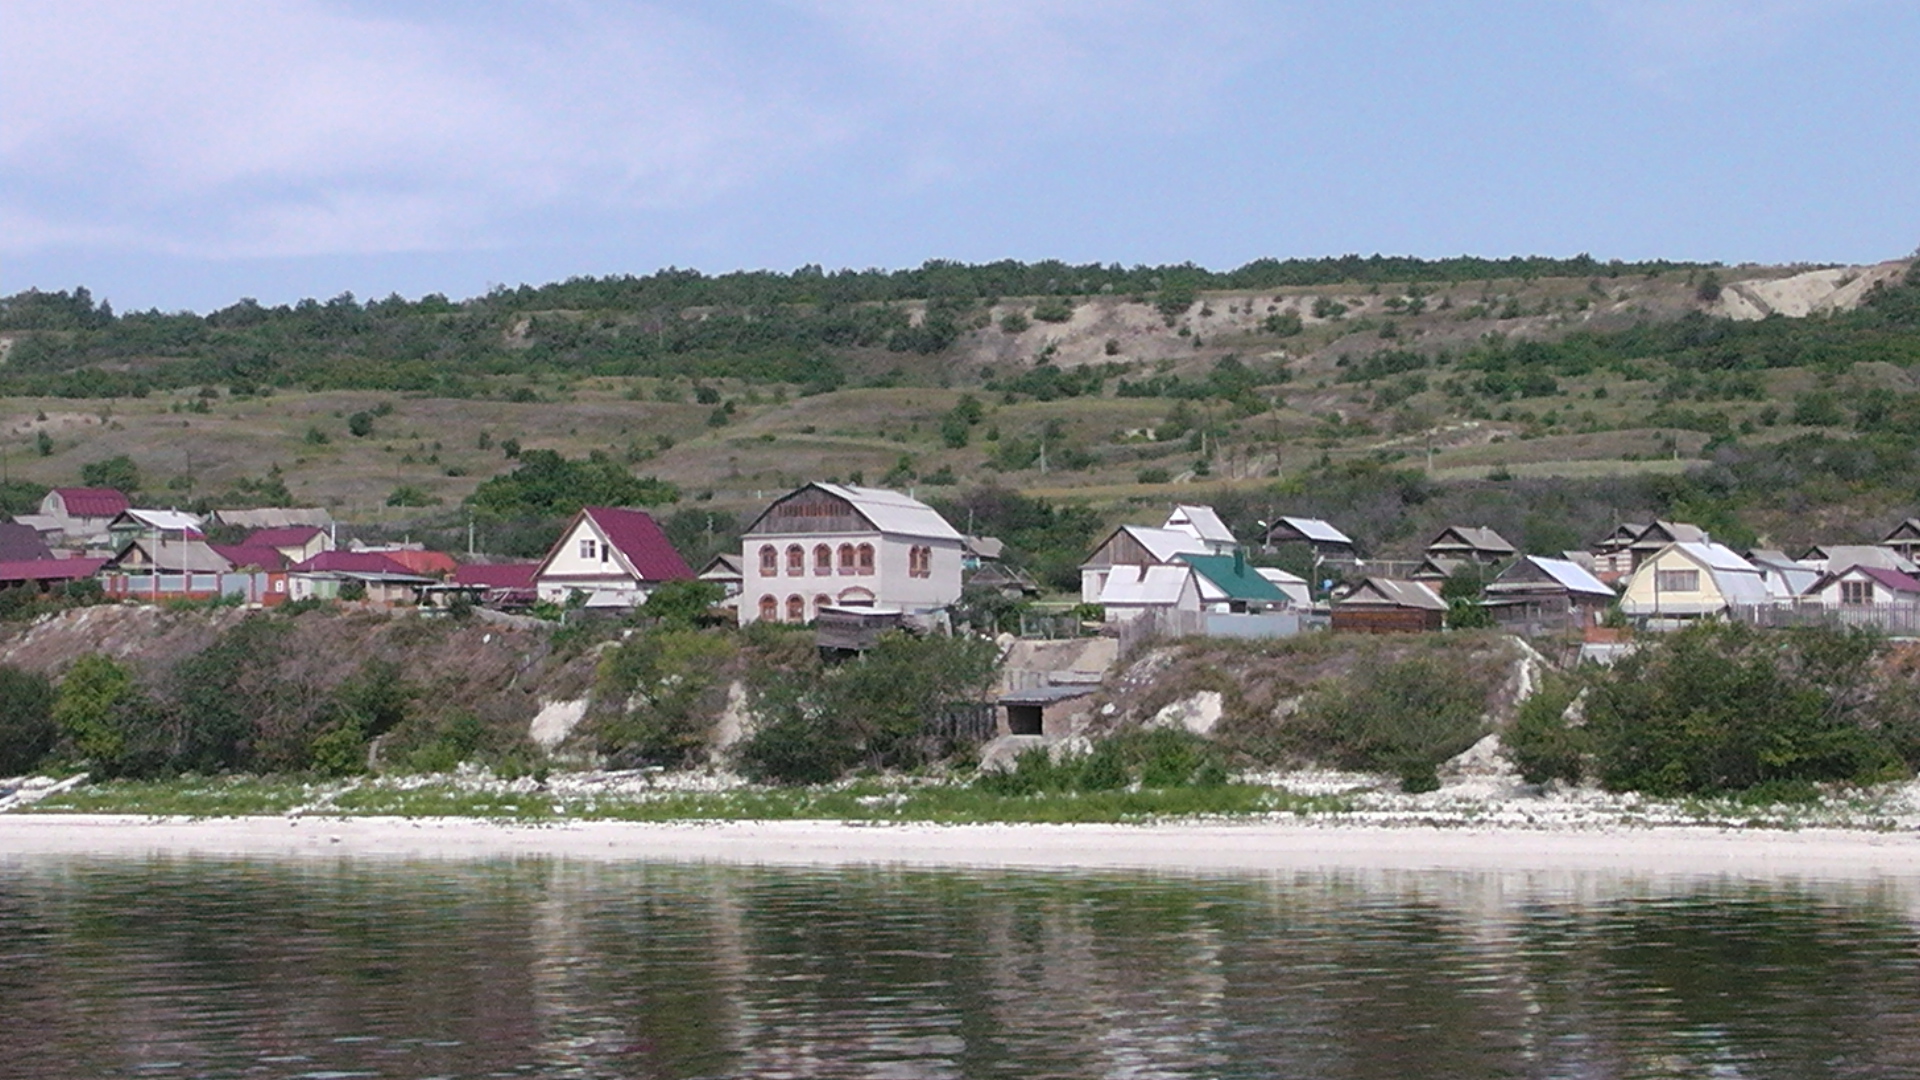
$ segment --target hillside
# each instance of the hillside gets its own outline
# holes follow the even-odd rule
[[[1007,264],[860,275],[685,275],[575,281],[465,301],[330,301],[269,310],[247,302],[208,315],[116,314],[84,293],[27,293],[0,301],[0,435],[10,499],[78,478],[82,465],[125,454],[152,503],[242,502],[277,478],[296,502],[328,505],[346,521],[415,530],[465,521],[457,506],[521,448],[595,454],[677,485],[714,534],[776,492],[811,478],[865,479],[952,498],[985,483],[1092,509],[1099,521],[1155,517],[1170,500],[1214,499],[1240,528],[1285,511],[1333,516],[1378,554],[1399,553],[1444,519],[1485,522],[1538,551],[1584,542],[1622,516],[1684,515],[1730,536],[1784,544],[1861,537],[1914,510],[1920,394],[1920,286],[1906,261],[1856,268],[1735,268],[1581,261],[1257,263],[1230,273]]]

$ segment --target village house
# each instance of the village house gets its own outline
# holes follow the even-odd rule
[[[1879,544],[1895,552],[1910,562],[1920,563],[1920,517],[1909,517],[1893,528]]]
[[[1211,506],[1183,504],[1175,507],[1161,528],[1187,533],[1204,546],[1203,554],[1229,555],[1239,547],[1238,540]]]
[[[944,609],[959,599],[962,589],[963,536],[935,510],[915,498],[890,490],[829,483],[810,483],[776,500],[743,533],[741,563],[743,578],[737,615],[742,625],[758,621],[802,623],[814,620],[824,608],[884,609],[917,615]]]
[[[1099,594],[1105,621],[1109,623],[1129,622],[1151,613],[1170,612],[1200,613],[1202,609],[1199,583],[1190,566],[1176,562],[1162,565],[1136,564],[1116,564],[1104,580]]]
[[[37,513],[17,516],[15,522],[31,527],[52,543],[104,547],[107,543],[107,527],[112,520],[131,506],[125,493],[109,488],[63,487],[50,490],[41,500]]]
[[[1740,608],[1774,603],[1762,571],[1722,544],[1689,541],[1672,543],[1645,559],[1628,580],[1620,602],[1622,613],[1655,627],[1681,621],[1731,614]]]
[[[1305,546],[1317,562],[1353,563],[1358,557],[1354,540],[1324,520],[1300,517],[1281,517],[1267,529],[1263,542],[1269,549],[1284,549],[1291,546]]]
[[[1132,525],[1123,525],[1104,538],[1081,565],[1082,602],[1105,604],[1107,583],[1122,568],[1139,568],[1175,565],[1180,556],[1188,554],[1202,555],[1212,553],[1209,545],[1188,530]],[[1135,581],[1145,580],[1135,573]]]
[[[577,593],[591,609],[626,609],[642,605],[655,588],[666,582],[694,579],[694,574],[650,515],[641,510],[590,506],[578,512],[539,565],[535,575],[535,586],[539,601],[567,604]]]
[[[1483,605],[1500,627],[1529,633],[1572,632],[1599,625],[1617,596],[1613,589],[1581,566],[1569,560],[1526,555],[1505,569],[1484,590]]]
[[[714,555],[697,575],[697,579],[722,586],[724,598],[731,599],[740,594],[745,578],[741,557],[736,553],[724,552]]]
[[[1711,538],[1705,530],[1690,524],[1661,520],[1657,520],[1639,531],[1627,546],[1631,559],[1631,569],[1637,570],[1644,561],[1675,543],[1711,544]]]
[[[1231,555],[1184,555],[1179,558],[1194,570],[1202,610],[1220,614],[1254,614],[1289,609],[1295,606],[1291,598],[1246,561],[1244,551],[1236,548]]]
[[[334,550],[332,536],[328,530],[312,525],[292,525],[258,529],[249,534],[242,545],[249,548],[271,548],[281,553],[287,565],[302,562],[325,551]]]
[[[1498,564],[1513,558],[1516,553],[1515,547],[1492,528],[1469,526],[1448,526],[1426,545],[1424,553],[1428,559],[1453,560],[1487,566]]]
[[[1605,538],[1593,545],[1590,553],[1593,573],[1604,581],[1611,581],[1631,573],[1633,566],[1633,555],[1630,547],[1648,527],[1645,523],[1621,523]]]
[[[349,585],[357,585],[364,589],[364,599],[371,604],[389,606],[417,603],[422,588],[435,584],[436,578],[415,573],[381,553],[331,550],[321,553],[291,567],[288,572],[288,595],[295,601],[312,599],[337,600]]]
[[[1907,574],[1916,573],[1916,565],[1892,547],[1877,545],[1828,544],[1812,546],[1798,562],[1823,574],[1836,574],[1856,566],[1868,566],[1894,570]]]
[[[108,559],[82,557],[0,561],[0,588],[29,588],[42,593],[50,592],[55,588],[96,577]]]
[[[1854,565],[1836,573],[1825,574],[1805,594],[1804,601],[1832,609],[1858,609],[1893,606],[1920,608],[1920,579],[1909,573],[1878,566]]]
[[[160,539],[170,535],[177,539],[204,540],[203,519],[198,515],[171,509],[167,510],[128,508],[114,517],[107,526],[110,547],[117,555],[131,541],[137,538]]]
[[[1777,602],[1791,602],[1806,592],[1821,576],[1821,572],[1813,567],[1792,559],[1783,552],[1776,549],[1754,548],[1743,553],[1743,557],[1760,571],[1767,585],[1769,594]]]
[[[1435,584],[1444,582],[1464,571],[1479,571],[1480,564],[1470,559],[1453,557],[1436,557],[1429,554],[1407,576],[1407,580],[1420,581]]]
[[[1367,577],[1345,596],[1334,602],[1331,608],[1331,625],[1334,632],[1385,633],[1436,631],[1444,627],[1447,604],[1436,591],[1423,582],[1404,581],[1378,577]]]

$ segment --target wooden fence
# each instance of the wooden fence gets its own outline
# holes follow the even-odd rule
[[[1833,606],[1814,604],[1781,604],[1777,605],[1737,605],[1732,610],[1735,618],[1753,625],[1766,627],[1821,626],[1874,629],[1893,636],[1920,636],[1920,604],[1891,604],[1848,606]]]

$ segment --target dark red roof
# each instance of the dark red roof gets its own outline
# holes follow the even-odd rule
[[[1895,592],[1911,594],[1920,594],[1920,579],[1895,569],[1860,565],[1850,569],[1864,574]]]
[[[333,571],[353,573],[417,575],[407,567],[380,553],[339,551],[335,550],[321,553],[290,568],[294,572],[326,572]]]
[[[37,530],[31,526],[12,522],[0,522],[0,562],[20,562],[52,559],[53,554]]]
[[[317,536],[324,535],[325,530],[315,526],[295,525],[260,529],[249,535],[243,543],[247,546],[261,546],[272,547],[304,545]]]
[[[643,511],[620,508],[588,507],[581,512],[594,521],[606,538],[645,581],[691,580],[695,575],[650,515]]]
[[[492,589],[527,589],[533,587],[535,574],[541,564],[535,563],[514,563],[510,564],[470,564],[458,566],[451,579],[454,584],[486,587]]]
[[[102,558],[74,558],[0,562],[0,582],[79,580],[96,576],[108,559]]]
[[[52,490],[61,496],[68,515],[72,517],[113,517],[131,508],[130,500],[123,492],[110,488],[57,488]]]
[[[287,568],[287,558],[273,546],[255,544],[250,540],[244,543],[232,545],[210,544],[211,549],[228,560],[236,568],[256,567],[263,570],[277,571]]]

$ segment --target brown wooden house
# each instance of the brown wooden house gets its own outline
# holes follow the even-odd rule
[[[1365,579],[1347,595],[1334,603],[1331,610],[1332,629],[1336,632],[1387,633],[1437,631],[1443,628],[1447,606],[1435,590],[1424,583],[1371,577]]]

